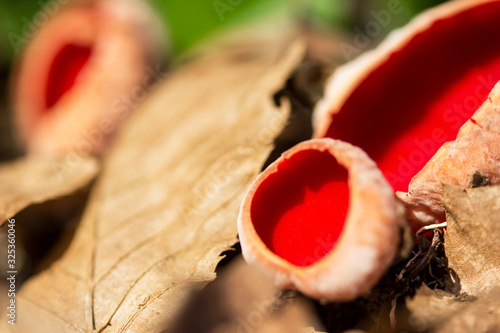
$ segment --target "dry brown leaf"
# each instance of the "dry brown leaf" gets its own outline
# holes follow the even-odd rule
[[[436,289],[433,290],[423,284],[417,291],[414,297],[406,300],[406,305],[412,316],[412,324],[419,329],[424,330],[441,323],[454,315],[458,311],[469,305],[469,303],[475,299],[460,297],[442,290]]]
[[[192,300],[176,320],[173,330],[168,330],[169,333],[183,333],[187,332],[206,333],[218,333],[233,332],[314,333],[312,326],[321,327],[319,320],[312,309],[312,305],[292,291],[282,291],[276,287],[271,277],[249,265],[239,256],[233,260],[218,273],[217,279],[211,283]]]
[[[500,208],[500,186],[489,186],[467,189],[451,186],[443,185],[444,194],[443,203],[446,209],[447,217],[447,227],[444,234],[445,242],[445,250],[452,278],[446,284],[446,291],[440,290],[432,290],[423,284],[412,299],[407,299],[406,304],[411,316],[411,323],[417,331],[444,332],[495,332],[500,331]]]
[[[254,331],[256,333],[318,333],[313,329],[303,327],[309,320],[309,315],[307,306],[298,301],[297,302],[286,307],[267,319],[261,326],[257,327]]]
[[[249,267],[241,257],[234,259],[217,274],[217,279],[210,284],[188,302],[180,314],[175,320],[175,324],[166,331],[170,333],[180,333],[189,332],[208,333],[235,332],[239,330],[246,330],[249,325],[251,330],[261,325],[266,318],[270,317],[275,307],[283,303],[279,298],[280,292],[274,285],[272,279]]]
[[[407,301],[407,305],[412,317],[410,321],[415,331],[422,332],[449,333],[483,333],[496,332],[500,331],[500,288],[494,289],[487,294],[476,300],[474,298],[454,295],[441,290],[430,290],[427,286],[422,286],[413,299]]]
[[[83,187],[88,184],[96,175],[99,169],[97,160],[91,157],[85,157],[77,155],[68,154],[63,156],[51,157],[26,157],[10,163],[0,166],[0,225],[31,204],[39,203],[70,194]]]
[[[457,294],[464,293],[473,296],[478,296],[487,292],[496,286],[500,286],[500,186],[491,186],[468,189],[444,185],[444,197],[443,201],[447,214],[447,226],[445,234],[445,251],[452,273],[452,280],[448,285],[449,290]]]
[[[303,47],[288,37],[271,38],[268,34],[257,39],[242,35],[232,45],[226,42],[222,51],[213,52],[179,69],[167,79],[129,120],[117,139],[73,241],[65,255],[49,269],[27,282],[18,296],[19,319],[14,331],[61,332],[156,332],[169,325],[192,290],[201,287],[215,278],[214,268],[220,259],[220,253],[236,242],[236,219],[241,199],[249,184],[258,173],[272,148],[272,142],[282,129],[289,113],[288,102],[278,109],[271,98],[302,59]]]
[[[312,327],[306,327],[308,328],[304,328],[302,332],[301,330],[301,333],[326,333],[324,332],[317,331]]]
[[[436,333],[468,333],[472,332],[477,333],[491,333],[500,332],[500,289],[498,288],[493,290],[483,297],[467,306],[463,310],[458,312],[451,318],[440,325],[434,330],[431,332]]]

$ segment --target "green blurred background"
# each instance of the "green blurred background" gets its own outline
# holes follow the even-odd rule
[[[395,1],[401,4],[404,9],[400,14],[393,16],[389,24],[385,27],[382,36],[392,29],[405,23],[414,15],[425,8],[438,4],[444,0],[149,0],[169,31],[170,39],[175,55],[180,53],[219,30],[279,12],[285,12],[298,19],[329,29],[341,29],[351,33],[356,26],[362,28],[364,23],[371,19],[370,12],[386,9],[390,3]],[[44,0],[1,0],[0,5],[0,33],[2,37],[0,45],[0,61],[4,64],[9,62],[15,53],[8,36],[15,34],[22,37],[23,31],[36,13],[42,9],[48,1]],[[60,0],[61,4],[68,0]]]

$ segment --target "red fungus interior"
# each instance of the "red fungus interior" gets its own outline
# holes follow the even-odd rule
[[[298,152],[280,164],[277,171],[266,178],[259,187],[254,196],[251,207],[251,219],[258,234],[269,249],[279,256],[293,264],[300,266],[307,266],[320,259],[333,248],[343,228],[349,202],[349,192],[346,169],[339,165],[336,160],[330,153],[311,149]]]
[[[91,47],[72,44],[67,44],[60,50],[53,60],[49,73],[46,91],[46,108],[48,109],[55,105],[62,95],[72,88],[79,74],[91,56],[92,51]]]
[[[377,163],[394,189],[398,191],[407,191],[410,180],[430,159],[444,142],[454,140],[460,127],[467,121],[483,102],[494,85],[500,78],[500,1],[482,5],[452,18],[438,21],[428,30],[414,37],[407,46],[393,55],[381,66],[371,73],[348,99],[337,115],[333,116],[333,121],[326,136],[349,142],[364,149]]]

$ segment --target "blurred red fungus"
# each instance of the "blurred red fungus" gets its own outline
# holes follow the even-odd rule
[[[106,149],[116,129],[142,99],[149,89],[148,83],[157,81],[151,76],[159,69],[165,43],[161,39],[161,27],[146,2],[138,0],[86,0],[70,2],[60,7],[56,14],[37,33],[17,59],[17,67],[14,73],[12,94],[16,121],[20,137],[29,153],[40,154],[74,151],[80,154],[101,153]]]
[[[92,51],[91,47],[72,44],[64,45],[55,57],[49,71],[46,93],[46,108],[49,109],[54,106],[61,96],[72,88],[80,73],[90,58]]]

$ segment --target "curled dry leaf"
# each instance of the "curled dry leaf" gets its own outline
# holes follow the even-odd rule
[[[81,157],[74,159],[68,159],[69,155],[55,157],[28,157],[0,166],[0,224],[2,224],[7,220],[31,204],[39,203],[70,194],[83,187],[88,184],[96,175],[99,169],[97,161],[91,157]]]
[[[414,297],[405,301],[411,316],[411,322],[415,330],[434,332],[496,332],[500,330],[500,240],[500,227],[497,220],[500,215],[500,186],[489,186],[470,189],[464,189],[444,184],[443,188],[444,196],[443,202],[447,213],[447,227],[445,233],[445,250],[451,272],[449,281],[445,283],[445,290],[432,290],[425,286],[421,286]]]
[[[463,310],[459,311],[453,316],[446,321],[437,326],[432,332],[435,333],[468,333],[472,332],[477,333],[485,333],[500,332],[500,289],[496,288],[483,297],[467,306]]]
[[[265,322],[262,326],[252,332],[259,333],[312,333],[317,332],[313,329],[311,330],[302,326],[308,324],[309,317],[310,313],[308,311],[310,309],[300,302],[298,302],[289,305],[278,311]],[[224,331],[219,333],[225,333]]]
[[[300,333],[324,333],[326,332],[321,332],[316,330],[312,327],[306,327],[308,328],[304,328]]]
[[[500,132],[499,128],[500,122],[500,83],[497,83],[484,103],[475,113],[472,118],[461,127],[455,140],[444,144],[436,153],[431,160],[411,181],[408,194],[397,192],[398,197],[414,212],[421,212],[430,210],[434,212],[439,212],[443,209],[440,203],[442,196],[442,183],[456,185],[462,187],[474,186],[472,179],[478,174],[484,175],[487,183],[500,184]]]
[[[474,297],[463,295],[459,296],[440,290],[432,290],[423,285],[417,292],[413,299],[406,301],[411,317],[411,322],[414,330],[418,332],[449,333],[487,333],[500,331],[500,289],[496,288],[477,299]]]
[[[476,169],[490,178],[493,184],[500,183],[500,150],[498,144],[500,137],[500,116],[497,86],[487,102],[480,108],[494,86],[500,79],[500,44],[491,42],[500,39],[499,18],[500,12],[500,0],[478,0],[474,1],[450,1],[423,13],[402,29],[395,31],[378,47],[337,70],[328,83],[323,100],[316,107],[314,117],[315,137],[330,137],[348,142],[365,150],[371,158],[375,160],[395,191],[408,208],[408,217],[423,224],[444,221],[445,215],[440,199],[442,195],[441,182],[465,187]],[[446,142],[457,139],[455,143],[440,148]]]
[[[189,332],[204,333],[249,332],[262,333],[266,332],[285,333],[303,333],[304,327],[321,327],[319,320],[313,312],[312,306],[301,297],[297,297],[296,293],[289,291],[283,291],[277,288],[272,279],[250,266],[239,256],[218,272],[217,279],[211,283],[193,298],[182,313],[177,318],[173,330],[166,330],[170,333],[182,333]]]
[[[459,311],[470,304],[476,298],[468,297],[460,297],[442,290],[438,289],[433,290],[425,285],[422,285],[413,297],[406,300],[406,305],[412,317],[412,323],[417,329],[420,328],[424,330],[442,323],[453,316]]]
[[[452,272],[451,276],[452,280],[449,284],[449,289],[458,293],[466,293],[473,296],[479,296],[500,285],[500,225],[499,221],[500,213],[500,186],[490,186],[471,189],[464,189],[443,185],[444,195],[443,203],[447,212],[447,221],[448,225],[445,234],[445,250]]]
[[[277,108],[272,97],[302,59],[303,47],[288,36],[267,34],[258,36],[239,35],[231,41],[179,69],[168,78],[128,122],[117,139],[79,227],[68,250],[58,262],[26,283],[17,298],[20,316],[15,327],[16,331],[61,332],[157,332],[169,325],[191,291],[204,285],[215,278],[214,268],[221,258],[219,254],[237,241],[236,219],[240,202],[251,181],[258,173],[272,148],[274,138],[281,132],[289,112],[288,102]]]
[[[175,325],[166,331],[171,333],[196,332],[235,332],[243,330],[254,329],[263,324],[264,320],[271,316],[274,307],[282,304],[279,298],[280,291],[274,285],[273,281],[257,270],[250,268],[240,257],[234,259],[217,274],[217,279],[212,282],[191,300],[175,320]]]

